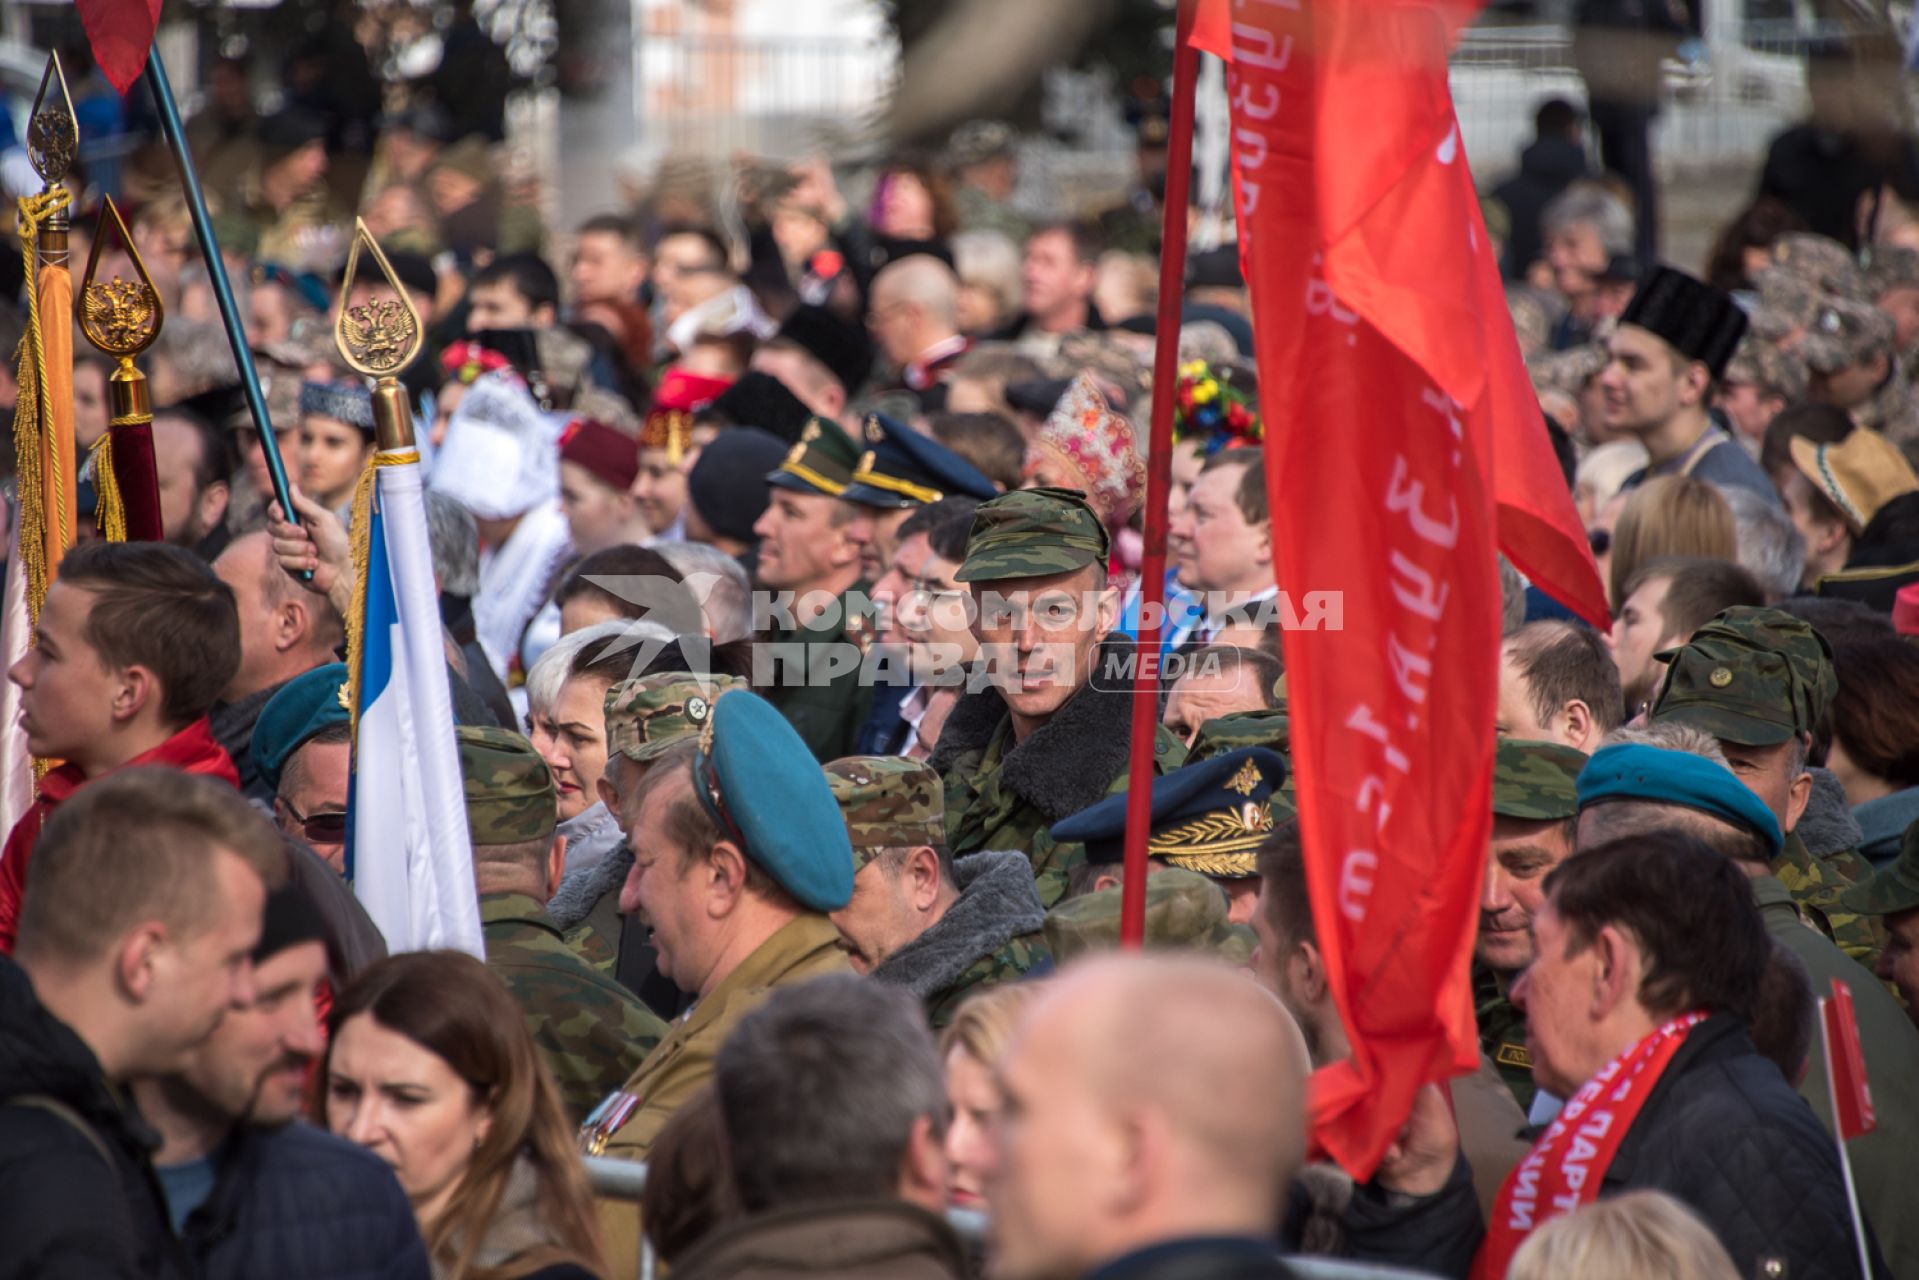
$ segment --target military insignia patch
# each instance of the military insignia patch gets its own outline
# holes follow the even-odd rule
[[[884,439],[885,433],[876,415],[868,415],[864,423],[863,434],[870,443],[878,444]]]
[[[1260,786],[1261,776],[1254,762],[1248,758],[1227,784],[1229,789],[1243,796],[1250,796]]]
[[[1723,689],[1730,685],[1734,679],[1730,669],[1723,667],[1717,667],[1708,676],[1709,683],[1715,688]]]
[[[708,702],[699,696],[693,696],[686,701],[685,708],[685,714],[692,723],[699,724],[705,722],[710,709]]]
[[[1521,1045],[1500,1044],[1494,1056],[1496,1064],[1500,1066],[1531,1070],[1533,1062],[1529,1051]]]

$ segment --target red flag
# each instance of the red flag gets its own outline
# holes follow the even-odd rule
[[[101,70],[117,91],[124,95],[144,70],[153,42],[161,7],[161,0],[75,0],[93,55]]]
[[[1831,999],[1821,1001],[1821,1029],[1833,1098],[1833,1119],[1838,1136],[1842,1141],[1866,1135],[1876,1129],[1876,1119],[1860,1043],[1851,992],[1846,982],[1833,978]]]
[[[1268,480],[1277,578],[1290,592],[1341,591],[1344,632],[1289,630],[1285,637],[1294,758],[1314,917],[1353,1057],[1321,1069],[1312,1081],[1316,1144],[1357,1177],[1370,1176],[1423,1083],[1471,1070],[1479,1059],[1468,972],[1487,837],[1500,602],[1493,552],[1502,534],[1525,545],[1514,561],[1559,597],[1604,621],[1603,595],[1521,367],[1446,86],[1448,48],[1470,7],[1373,0],[1307,6],[1300,0],[1242,0],[1201,10],[1195,42],[1230,57],[1235,196],[1268,422]],[[1521,492],[1508,519],[1498,496]]]

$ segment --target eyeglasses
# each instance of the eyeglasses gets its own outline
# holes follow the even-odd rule
[[[331,845],[343,843],[346,839],[348,815],[345,811],[322,812],[304,816],[291,802],[280,796],[278,802],[293,820],[303,837],[311,845]]]
[[[1611,531],[1603,529],[1589,529],[1587,533],[1590,549],[1595,556],[1601,556],[1607,554],[1610,549],[1612,537]]]

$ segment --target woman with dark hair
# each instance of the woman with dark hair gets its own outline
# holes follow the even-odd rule
[[[1754,289],[1753,275],[1771,262],[1773,243],[1784,234],[1807,230],[1804,220],[1783,202],[1771,197],[1761,197],[1747,206],[1722,229],[1708,257],[1705,274],[1706,282],[1729,293]]]
[[[1833,662],[1838,685],[1831,712],[1832,735],[1825,765],[1839,778],[1862,832],[1859,852],[1879,866],[1897,857],[1902,834],[1919,816],[1919,648],[1900,638],[1890,636],[1849,640],[1833,645]]]
[[[388,958],[365,971],[339,995],[331,1012],[319,1110],[321,1122],[333,1132],[366,1147],[389,1163],[412,1204],[438,1280],[606,1280],[591,1195],[556,1086],[542,1064],[519,1007],[483,963],[461,952],[414,952]]]

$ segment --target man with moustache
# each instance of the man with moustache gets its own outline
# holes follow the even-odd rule
[[[313,1065],[326,1045],[315,1000],[328,976],[323,919],[301,889],[291,884],[267,895],[259,943],[253,951],[253,1001],[228,1010],[216,1030],[175,1074],[137,1081],[132,1088],[142,1114],[161,1136],[154,1165],[172,1223],[202,1280],[239,1280],[270,1275],[288,1280],[425,1279],[430,1269],[409,1202],[385,1164],[369,1152],[300,1120]]]

